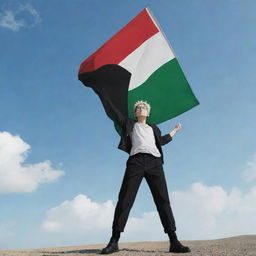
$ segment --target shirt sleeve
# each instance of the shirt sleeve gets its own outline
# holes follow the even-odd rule
[[[157,129],[159,134],[160,142],[160,143],[162,146],[168,143],[172,140],[172,136],[168,133],[167,134],[162,136],[161,134],[161,130],[157,127],[159,126],[156,126]]]

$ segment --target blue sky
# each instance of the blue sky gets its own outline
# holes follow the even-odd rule
[[[114,128],[113,123],[106,115],[99,99],[90,88],[84,87],[77,77],[79,64],[148,5],[161,25],[175,52],[178,60],[200,104],[191,110],[173,119],[158,125],[163,134],[168,133],[179,121],[183,127],[170,143],[163,147],[165,159],[164,169],[177,228],[178,237],[184,240],[211,239],[235,235],[256,233],[256,194],[255,103],[256,59],[255,46],[256,2],[248,0],[196,0],[192,1],[178,0],[124,1],[112,0],[6,1],[0,1],[0,159],[0,249],[11,249],[99,243],[107,243],[110,237],[113,214],[128,155],[117,148],[119,137]],[[120,241],[168,240],[162,228],[147,182],[143,180]]]

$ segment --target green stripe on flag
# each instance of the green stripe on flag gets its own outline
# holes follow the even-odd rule
[[[132,90],[128,91],[128,113],[129,117],[134,119],[133,106],[136,101],[141,100],[147,101],[151,106],[151,111],[150,115],[147,120],[148,123],[158,124],[170,119],[190,109],[199,104],[199,103],[192,91],[176,58],[174,58],[168,62],[163,65],[158,69],[141,85]]]

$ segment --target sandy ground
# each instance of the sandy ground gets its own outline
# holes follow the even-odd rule
[[[169,241],[145,242],[135,242],[119,243],[119,251],[110,255],[118,256],[121,255],[131,256],[135,255],[144,256],[176,255],[211,256],[256,256],[256,235],[245,235],[243,236],[239,236],[227,238],[211,240],[180,241],[182,244],[190,247],[191,251],[190,253],[181,254],[169,253]],[[0,250],[0,256],[54,256],[65,255],[69,256],[90,255],[96,255],[100,254],[101,249],[107,245],[105,244],[100,244],[86,245],[71,247],[67,247],[45,248],[41,249],[19,250]]]

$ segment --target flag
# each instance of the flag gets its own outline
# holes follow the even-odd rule
[[[117,111],[126,117],[135,118],[133,111],[133,106],[136,101],[140,100],[147,101],[151,107],[150,115],[147,120],[148,123],[158,124],[177,116],[199,104],[199,103],[191,89],[189,84],[165,35],[149,9],[145,8],[133,19],[80,65],[78,78],[86,86],[91,87],[100,98],[106,113],[115,122],[115,127],[120,135],[120,128],[117,122],[116,115]]]

